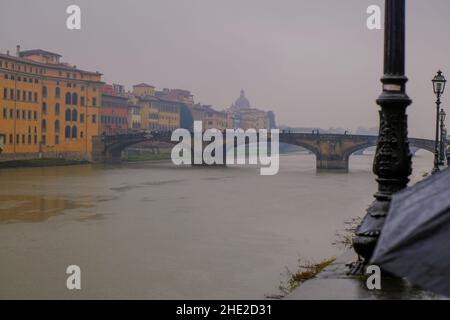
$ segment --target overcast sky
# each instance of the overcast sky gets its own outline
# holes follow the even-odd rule
[[[14,52],[18,43],[24,49],[40,48],[60,53],[65,61],[84,69],[103,72],[105,81],[125,84],[129,89],[133,83],[146,82],[157,87],[182,88],[192,91],[197,102],[214,105],[218,109],[226,108],[236,99],[241,88],[245,89],[252,106],[275,111],[278,124],[297,126],[341,127],[353,130],[360,126],[372,127],[378,123],[377,107],[374,101],[380,93],[381,87],[379,80],[382,75],[382,30],[369,31],[366,26],[366,8],[373,4],[383,6],[383,0],[129,0],[70,0],[1,0],[0,5],[0,50]],[[407,59],[408,93],[415,102],[408,109],[411,136],[432,138],[434,131],[434,99],[430,81],[439,67],[450,77],[450,0],[407,0]],[[79,31],[66,29],[66,7],[71,4],[78,4],[82,11],[82,27]],[[450,114],[450,85],[444,103]]]

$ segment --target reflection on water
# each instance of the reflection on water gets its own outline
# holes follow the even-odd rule
[[[334,173],[316,173],[314,156],[294,154],[281,157],[279,174],[272,176],[260,176],[258,168],[217,167],[207,168],[175,167],[169,163],[148,163],[0,170],[0,298],[115,298],[182,299],[261,298],[276,291],[285,267],[295,268],[298,258],[318,261],[338,255],[339,251],[334,245],[336,231],[344,229],[344,221],[363,214],[377,188],[371,170],[372,156],[351,156],[350,174]],[[78,264],[82,271],[82,290],[77,292],[68,291],[65,286],[67,265]],[[421,179],[423,174],[432,167],[432,155],[424,153],[414,159],[413,182]]]
[[[29,222],[39,222],[44,221],[53,216],[61,214],[66,210],[93,207],[93,204],[82,203],[82,202],[64,199],[46,198],[41,196],[25,195],[0,195],[0,223]]]

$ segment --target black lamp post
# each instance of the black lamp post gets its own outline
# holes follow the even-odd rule
[[[439,166],[439,127],[440,107],[441,101],[440,99],[444,92],[447,81],[443,75],[441,70],[439,70],[436,76],[432,80],[434,92],[437,98],[436,103],[436,131],[435,144],[435,148],[434,167],[432,171],[433,174],[440,171]]]
[[[381,79],[382,85],[382,93],[376,103],[381,106],[379,135],[373,167],[373,171],[377,177],[378,189],[374,196],[375,200],[368,209],[365,217],[357,229],[353,242],[353,247],[359,257],[363,259],[353,266],[352,273],[358,273],[363,271],[362,267],[369,262],[374,250],[387,215],[392,197],[394,193],[406,187],[411,173],[411,156],[408,138],[406,108],[412,102],[406,93],[406,83],[408,79],[405,75],[405,0],[385,0],[384,67],[384,75]]]
[[[446,145],[446,134],[445,123],[446,115],[445,111],[441,107],[440,114],[440,156],[439,161],[440,165],[444,165],[445,161],[446,151],[447,146]]]

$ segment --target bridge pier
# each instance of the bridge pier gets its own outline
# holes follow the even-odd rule
[[[347,159],[321,159],[317,156],[316,163],[316,169],[319,171],[335,171],[348,172],[349,168],[349,160]]]

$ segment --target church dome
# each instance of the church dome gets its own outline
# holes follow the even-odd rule
[[[250,104],[249,100],[245,97],[245,91],[241,89],[240,96],[236,101],[234,104],[235,107],[241,109],[250,108]]]

